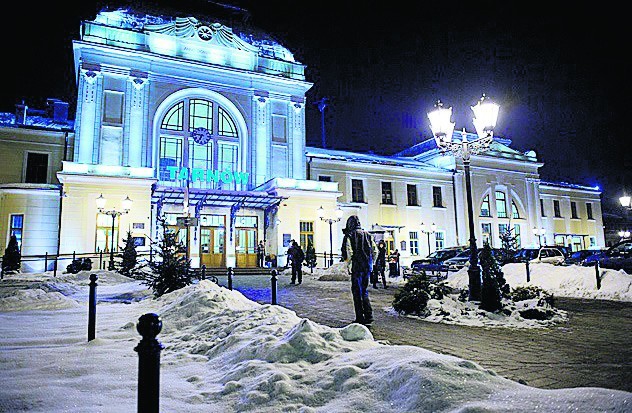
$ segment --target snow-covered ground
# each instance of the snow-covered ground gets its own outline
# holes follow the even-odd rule
[[[367,327],[355,324],[339,329],[323,326],[298,317],[294,312],[279,306],[262,305],[246,299],[242,294],[204,281],[157,299],[151,298],[138,282],[104,271],[97,292],[108,295],[108,299],[98,304],[97,315],[97,339],[86,343],[87,309],[87,272],[66,279],[32,275],[37,294],[24,294],[20,300],[26,311],[0,310],[0,411],[65,412],[131,412],[136,411],[137,355],[133,350],[140,338],[134,326],[140,315],[153,311],[162,317],[164,328],[158,338],[165,345],[161,361],[161,410],[167,412],[412,412],[462,411],[477,412],[623,412],[630,411],[632,393],[598,388],[542,390],[504,379],[469,361],[437,354],[418,347],[385,345],[375,341]],[[61,309],[58,303],[60,293],[71,305]],[[4,294],[0,300],[2,305],[13,295]],[[39,281],[49,285],[51,289],[41,288]],[[28,304],[37,300],[37,310]]]
[[[600,299],[622,301],[632,301],[632,276],[623,271],[600,269],[601,288],[597,290],[596,273],[594,267],[585,267],[577,265],[560,266],[544,263],[530,264],[530,283],[526,282],[526,269],[525,264],[506,264],[502,268],[507,283],[512,287],[532,285],[540,287],[555,296],[566,297]],[[453,273],[448,276],[448,284],[457,288],[467,288],[468,282],[467,267]]]

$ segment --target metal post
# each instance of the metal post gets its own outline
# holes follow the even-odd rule
[[[425,233],[427,234],[427,239],[428,251],[428,255],[432,254],[431,253],[430,238],[430,232]]]
[[[527,283],[530,282],[530,271],[529,260],[528,258],[525,262],[526,267],[526,271]]]
[[[99,269],[103,269],[103,252],[101,249],[99,252]]]
[[[57,255],[55,257],[53,273],[53,276],[56,277],[57,273],[58,264],[59,254],[58,252]]]
[[[48,254],[49,253],[45,252],[45,259],[44,272],[46,272],[48,268]]]
[[[597,289],[599,290],[601,287],[601,281],[599,267],[599,261],[595,261],[595,267],[596,277]]]
[[[113,212],[112,216],[111,237],[111,242],[110,259],[109,263],[108,268],[109,271],[113,271],[115,270],[114,263],[114,234],[115,220],[116,216]]]
[[[332,227],[333,221],[331,220],[329,220],[330,232],[330,264],[328,265],[332,266],[333,264],[333,244]]]
[[[277,305],[277,270],[272,270],[271,273],[271,304],[273,305]]]
[[[76,259],[76,251],[73,251],[72,260],[75,261]]]
[[[468,270],[469,282],[469,301],[480,301],[481,297],[481,281],[480,270],[478,262],[478,256],[474,227],[473,207],[472,194],[470,171],[470,159],[463,159],[465,173],[468,210],[469,227],[470,237],[469,241],[470,245],[470,265]]]
[[[97,274],[92,273],[94,274],[90,274],[89,293],[89,303],[88,326],[88,341],[95,340],[96,312],[96,298]]]
[[[204,280],[205,280],[206,276],[206,266],[204,265],[202,265],[201,272],[201,279]]]
[[[234,271],[232,267],[228,267],[227,276],[228,288],[229,290],[233,290],[233,273]]]
[[[162,328],[162,322],[159,316],[153,313],[147,313],[140,317],[136,327],[142,338],[140,342],[134,349],[139,354],[138,381],[138,390],[137,413],[159,413],[160,356],[161,351],[164,347],[156,338]]]

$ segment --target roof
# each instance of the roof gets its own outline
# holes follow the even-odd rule
[[[593,187],[565,182],[556,182],[540,180],[540,185],[542,185],[561,188],[578,189],[595,192],[599,193],[601,191],[599,186],[595,186]]]
[[[263,191],[235,191],[225,190],[197,189],[189,188],[189,201],[196,204],[202,202],[200,206],[229,207],[238,206],[244,208],[265,209],[271,206],[279,204],[285,198],[280,196],[275,196]],[[165,187],[157,186],[152,193],[152,202],[161,202],[165,204],[180,204],[183,202],[185,189],[180,187]]]
[[[19,124],[15,122],[16,115],[13,113],[0,112],[0,127],[28,128],[65,131],[74,131],[74,120],[69,120],[65,122],[55,122],[54,119],[45,116],[37,115],[27,115],[25,124]]]
[[[428,163],[411,158],[395,155],[391,156],[379,155],[371,153],[363,153],[312,147],[306,147],[306,154],[307,157],[358,163],[380,165],[393,166],[405,168],[421,169],[440,172],[452,172],[451,170],[434,166]]]

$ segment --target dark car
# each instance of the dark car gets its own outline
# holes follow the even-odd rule
[[[455,256],[444,261],[443,264],[447,266],[449,271],[457,271],[465,266],[469,266],[470,254],[469,248],[462,251]],[[492,254],[496,260],[500,265],[504,265],[503,254],[502,249],[492,248]],[[480,258],[481,249],[478,249],[479,257]]]
[[[573,252],[570,256],[565,259],[564,263],[568,265],[575,264],[579,265],[583,265],[584,261],[588,258],[596,254],[600,255],[601,251],[597,250],[582,250]]]
[[[523,262],[530,261],[538,256],[539,248],[522,248],[508,261],[514,263],[519,263]]]
[[[413,261],[410,266],[413,271],[435,271],[442,270],[444,261],[454,257],[458,254],[464,250],[464,247],[452,247],[435,251],[425,258]]]
[[[585,259],[583,265],[586,266],[594,265],[597,260],[599,263],[600,267],[609,269],[620,270],[624,270],[627,274],[632,274],[632,240],[625,240],[614,245],[605,251],[588,257]]]

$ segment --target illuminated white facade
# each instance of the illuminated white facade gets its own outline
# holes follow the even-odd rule
[[[126,12],[101,12],[94,21],[83,23],[80,39],[73,42],[78,90],[75,124],[49,132],[65,136],[48,161],[48,174],[42,188],[35,188],[19,174],[0,176],[0,237],[7,240],[16,229],[13,216],[22,215],[23,255],[30,255],[59,253],[109,251],[114,240],[115,248],[128,230],[137,241],[140,252],[161,234],[160,217],[175,231],[178,217],[196,217],[198,225],[180,231],[194,266],[255,266],[255,245],[263,239],[268,253],[277,255],[279,265],[284,265],[288,241],[293,238],[305,245],[310,238],[317,252],[339,252],[341,230],[348,216],[356,213],[365,227],[400,251],[403,266],[435,249],[468,243],[463,169],[453,157],[441,156],[428,140],[393,157],[389,157],[305,147],[305,93],[313,85],[305,79],[304,69],[285,48],[273,42],[243,36],[218,23],[188,18],[167,19],[148,16],[141,18]],[[548,243],[575,244],[579,236],[582,248],[604,245],[598,189],[541,183],[538,173],[539,164],[534,153],[522,154],[510,148],[508,141],[496,140],[492,152],[472,159],[477,238],[499,246],[498,230],[517,227],[523,246],[538,244],[532,227],[546,227]],[[13,139],[17,144],[1,146],[3,153],[19,147],[23,154],[47,134],[20,124],[17,117],[0,128],[0,145]],[[121,201],[127,197],[134,201],[130,212],[115,218],[113,234],[111,217],[99,212],[95,201],[102,195],[106,200],[105,210],[122,210]],[[320,206],[330,218],[338,207],[343,210],[342,220],[333,224],[331,245],[328,223],[315,215]],[[540,199],[546,205],[561,202],[560,218],[541,214]],[[422,223],[435,228],[433,233],[422,232]],[[35,233],[31,224],[37,223],[42,233]],[[591,216],[582,209],[591,204]],[[575,203],[575,216],[570,213],[571,203]],[[65,147],[66,157],[58,155]]]

